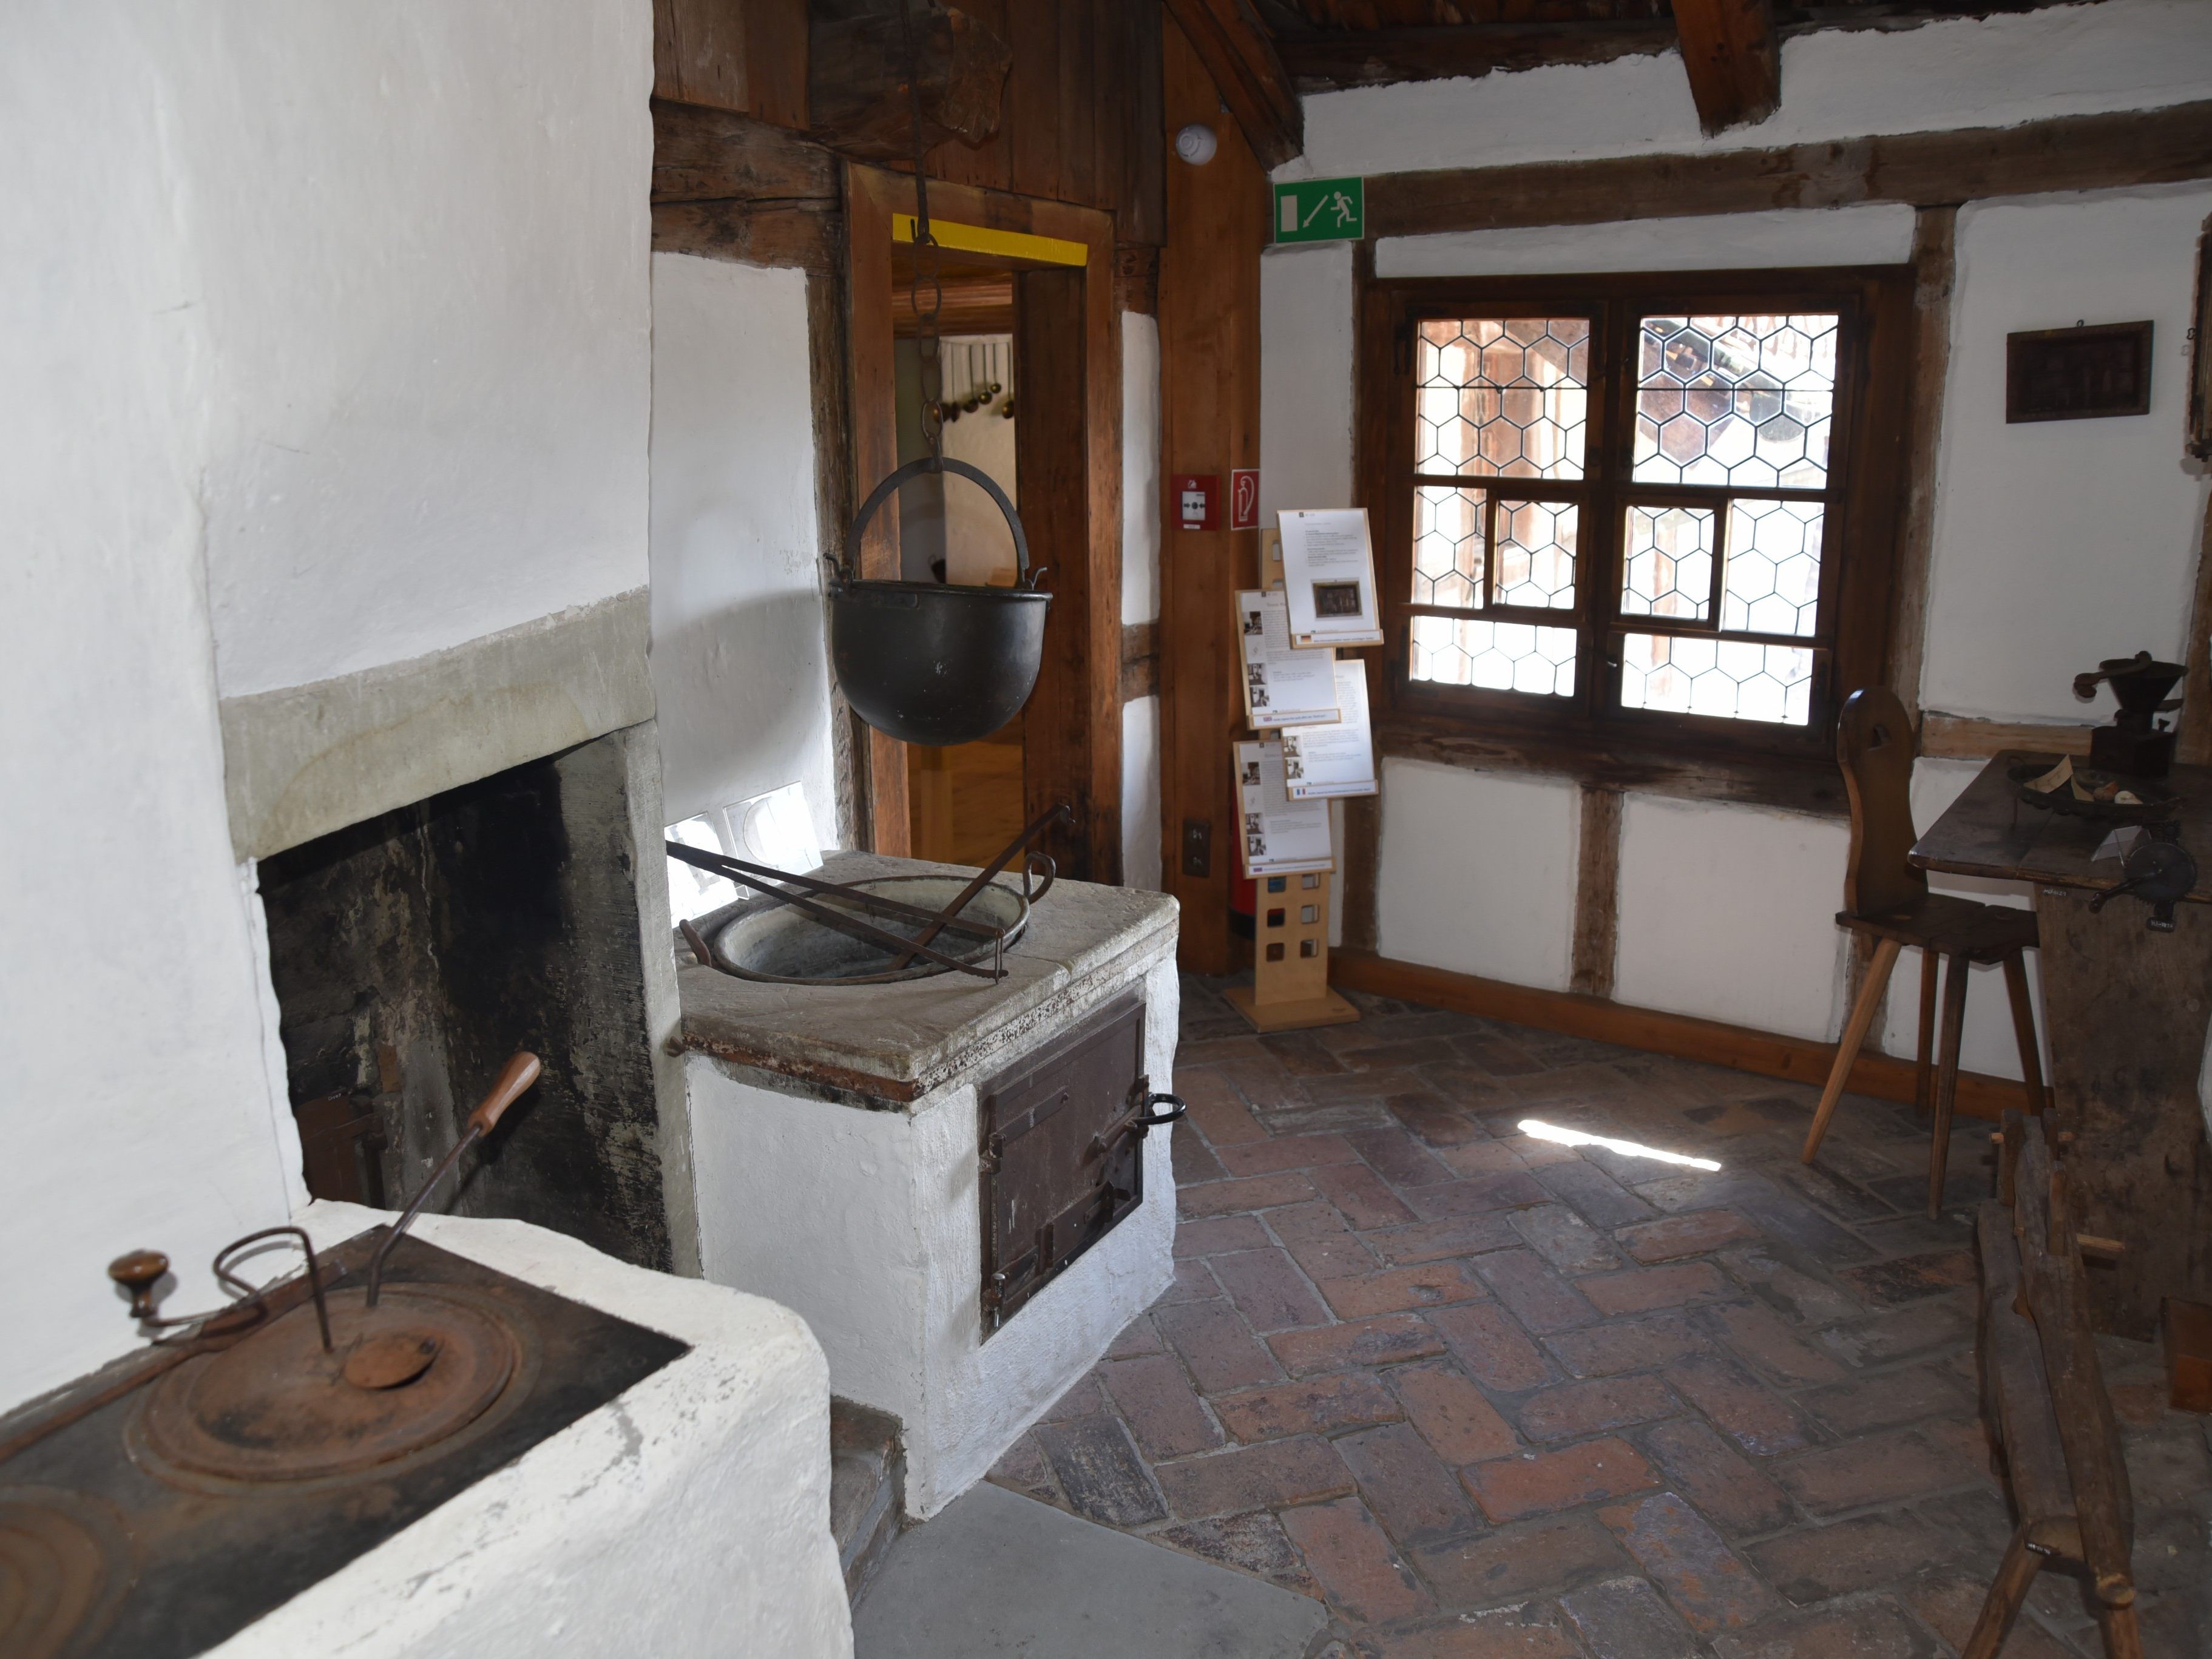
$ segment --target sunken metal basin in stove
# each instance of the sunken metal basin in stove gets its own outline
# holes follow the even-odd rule
[[[324,1345],[302,1281],[270,1293],[270,1318],[231,1342],[143,1351],[1,1421],[0,1496],[0,1652],[11,1659],[180,1659],[215,1645],[689,1351],[684,1344],[408,1237],[400,1240],[386,1265],[378,1328],[418,1330],[426,1359],[412,1372],[398,1364],[366,1392],[349,1382]],[[320,1255],[337,1355],[365,1315],[362,1273],[387,1231],[380,1227]],[[114,1395],[87,1412],[86,1397]]]
[[[920,958],[900,967],[890,948],[864,935],[842,933],[767,894],[744,899],[717,917],[708,935],[717,966],[738,976],[770,983],[860,985],[889,983],[944,973],[942,965]],[[877,878],[850,884],[854,890],[934,913],[951,904],[969,884],[958,877],[933,874]],[[1003,928],[1003,945],[1010,947],[1027,927],[1030,902],[1007,881],[993,881],[976,892],[960,914],[985,927]],[[961,961],[988,964],[1000,945],[991,938],[969,933],[940,935],[939,949]],[[908,939],[921,935],[921,925],[894,918],[877,918],[883,930]]]

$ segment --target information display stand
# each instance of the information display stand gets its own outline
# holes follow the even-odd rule
[[[1240,807],[1247,817],[1238,839],[1241,867],[1255,883],[1254,983],[1230,988],[1224,996],[1261,1032],[1268,1033],[1357,1022],[1360,1011],[1328,985],[1331,881],[1334,868],[1269,869],[1264,861],[1254,868],[1253,850],[1269,848],[1263,824],[1254,823],[1244,767],[1254,744],[1238,744]],[[1261,581],[1265,588],[1281,591],[1285,574],[1278,532],[1261,532]],[[1279,761],[1271,755],[1265,770],[1268,782],[1280,788],[1283,774]],[[1241,605],[1237,620],[1239,629],[1259,626]],[[1328,641],[1298,641],[1298,649],[1329,650]],[[1285,799],[1283,805],[1308,807],[1316,803]],[[1365,573],[1365,590],[1372,592],[1372,570]],[[1238,710],[1249,720],[1255,711],[1249,706]],[[1280,731],[1261,733],[1280,741]],[[1348,661],[1339,665],[1364,672]],[[1364,727],[1365,709],[1357,711]]]

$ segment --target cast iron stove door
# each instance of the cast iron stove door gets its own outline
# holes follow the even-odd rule
[[[1144,1004],[1139,997],[1122,1000],[982,1087],[979,1113],[984,1239],[982,1310],[986,1337],[1143,1202],[1142,1156],[1149,1091],[1144,1066]]]

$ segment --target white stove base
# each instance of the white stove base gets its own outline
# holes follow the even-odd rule
[[[704,1273],[710,1280],[744,1286],[799,1310],[825,1348],[836,1394],[896,1417],[905,1435],[907,1514],[927,1520],[973,1485],[1044,1410],[1089,1371],[1122,1330],[1170,1286],[1176,1195],[1168,1133],[1146,1137],[1144,1203],[984,1340],[980,1305],[983,1243],[979,1182],[976,1067],[898,1109],[872,1110],[783,1092],[732,1075],[705,1054],[687,1055]],[[1155,1088],[1170,1089],[1181,994],[1169,929],[1142,956],[1092,980],[1031,1046],[1053,1039],[1123,995],[1140,991],[1146,1002],[1146,1070]]]
[[[850,1614],[829,1521],[829,1378],[823,1351],[798,1315],[762,1297],[627,1266],[564,1236],[520,1223],[425,1215],[415,1227],[429,1243],[690,1344],[692,1351],[210,1651],[222,1659],[541,1659],[541,1656],[777,1656],[777,1659],[851,1659]],[[359,1206],[318,1201],[298,1215],[319,1249],[391,1217]]]

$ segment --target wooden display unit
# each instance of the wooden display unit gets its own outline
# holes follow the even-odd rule
[[[1262,1033],[1357,1022],[1358,1009],[1328,985],[1330,873],[1306,872],[1256,877],[1253,987],[1231,987],[1224,994]]]

